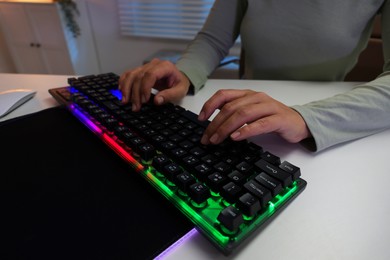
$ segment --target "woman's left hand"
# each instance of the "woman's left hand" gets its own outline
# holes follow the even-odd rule
[[[296,143],[310,136],[310,132],[304,120],[298,112],[262,92],[258,92],[251,90],[218,90],[203,106],[198,118],[202,121],[206,120],[218,109],[220,110],[205,131],[201,141],[204,144],[216,144],[220,143],[229,136],[232,140],[239,141],[254,136],[274,132],[289,142]]]

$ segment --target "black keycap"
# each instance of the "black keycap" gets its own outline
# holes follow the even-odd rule
[[[224,162],[220,162],[214,165],[214,169],[222,173],[226,174],[230,172],[231,172],[231,166],[228,164]]]
[[[281,162],[279,157],[271,153],[266,151],[267,152],[264,152],[261,156],[262,159],[275,165],[279,165]]]
[[[228,155],[226,156],[221,160],[231,165],[233,165],[237,164],[237,163],[239,160],[240,159],[235,156],[232,155]]]
[[[193,174],[202,181],[205,181],[208,175],[211,174],[212,168],[206,164],[203,163],[198,165],[193,169]]]
[[[171,162],[169,158],[166,155],[160,154],[158,155],[157,155],[153,158],[152,165],[155,169],[161,172],[162,172],[163,167]]]
[[[206,154],[203,158],[202,156],[202,161],[210,165],[213,165],[217,163],[218,162],[218,158],[216,156],[209,154],[207,156]]]
[[[263,172],[262,172],[255,177],[256,182],[257,181],[265,187],[269,189],[271,191],[272,195],[272,196],[276,196],[278,194],[282,191],[282,184],[276,179],[270,176]]]
[[[168,141],[161,143],[162,150],[163,148],[164,150],[165,151],[169,151],[177,147],[175,143],[174,145],[174,143],[170,141]]]
[[[196,135],[192,135],[189,137],[188,138],[189,141],[195,144],[200,142],[201,138],[201,135],[195,134]]]
[[[173,124],[168,127],[175,132],[177,132],[182,128],[181,125],[177,124]],[[180,131],[179,134],[181,134]]]
[[[171,152],[172,155],[176,158],[182,158],[187,155],[187,153],[184,149],[180,148],[175,148],[177,149],[173,149]]]
[[[152,159],[156,153],[156,149],[151,144],[147,143],[143,144],[138,147],[138,152],[140,156],[143,160],[148,161]]]
[[[130,141],[130,140],[136,136],[135,133],[130,130],[126,129],[123,129],[123,131],[119,131],[117,134],[120,140],[126,143],[127,144],[131,144]]]
[[[199,163],[199,160],[194,156],[191,155],[189,156],[184,157],[182,161],[183,161],[187,168],[188,167],[193,167]]]
[[[174,163],[168,163],[170,164],[166,165],[162,168],[162,172],[165,177],[171,181],[179,174],[183,172],[183,170],[178,164]]]
[[[181,125],[183,125],[187,123],[189,121],[183,117],[178,117],[176,120],[177,123]]]
[[[224,227],[231,231],[235,231],[239,229],[239,226],[243,223],[243,219],[242,214],[238,209],[232,206],[229,206],[221,211],[217,218]]]
[[[209,188],[202,183],[198,182],[197,182],[189,186],[189,188],[188,193],[192,200],[197,203],[200,204],[204,202],[211,196]]]
[[[288,173],[279,168],[264,160],[260,160],[255,163],[255,164],[260,170],[265,172],[266,173],[282,182],[283,187],[286,187],[292,184],[292,176]]]
[[[173,133],[173,131],[169,129],[165,128],[167,126],[161,125],[163,127],[165,127],[160,129],[159,128],[160,133],[165,136],[169,136],[168,137],[172,135]],[[155,129],[157,126],[159,125],[155,125]]]
[[[214,172],[208,176],[206,182],[207,184],[213,191],[218,192],[223,185],[228,181],[227,177],[218,172]]]
[[[113,132],[116,127],[118,126],[118,122],[117,119],[113,118],[114,117],[110,117],[108,118],[107,118],[103,120],[102,119],[102,123],[109,131]]]
[[[227,202],[231,203],[235,203],[236,201],[242,193],[242,189],[240,186],[233,182],[230,182],[225,185],[222,188],[220,192],[220,194]]]
[[[103,105],[110,110],[115,110],[119,108],[116,104],[111,101],[107,101],[103,102]]]
[[[184,126],[186,129],[193,130],[198,128],[198,125],[192,122],[188,122],[190,123],[185,124],[185,126]]]
[[[156,135],[157,137],[157,132],[154,130],[148,127],[147,128],[143,133],[144,133],[146,137],[151,138]]]
[[[260,155],[264,152],[262,147],[261,146],[251,142],[249,142],[247,146],[244,148],[246,149],[244,153],[245,154],[244,156],[246,156],[248,154],[252,155],[250,156],[258,157],[260,160]]]
[[[186,150],[188,150],[194,146],[195,145],[191,142],[187,140],[185,140],[179,144],[180,147]]]
[[[191,131],[187,129],[182,129],[179,131],[179,135],[184,136],[185,137],[190,135],[191,133],[192,135],[192,131]]]
[[[230,180],[240,185],[243,185],[246,181],[246,177],[237,170],[235,170],[229,174],[228,177]]]
[[[258,198],[262,207],[263,207],[272,199],[271,192],[267,189],[255,181],[253,180],[251,180],[244,184],[245,189],[253,195]]]
[[[177,175],[174,181],[174,182],[182,191],[187,192],[189,188],[189,186],[196,182],[196,180],[191,174],[187,172],[180,173],[182,174]]]
[[[171,135],[167,138],[170,140],[175,143],[178,143],[182,141],[183,140],[185,139],[181,136],[176,134],[172,134],[174,135]]]
[[[241,162],[236,166],[236,169],[245,175],[249,175],[252,172],[253,166],[245,161]]]
[[[150,138],[155,142],[156,142],[158,146],[160,146],[162,142],[166,141],[166,137],[162,135],[158,134],[154,135]]]
[[[246,193],[240,197],[237,202],[237,206],[245,215],[250,216],[254,216],[255,214],[261,210],[261,208],[260,201],[255,197],[249,193]]]
[[[197,146],[193,148],[190,151],[190,153],[198,157],[200,157],[204,155],[205,154],[205,150],[200,147]]]
[[[145,143],[145,140],[143,138],[136,136],[134,137],[129,140],[131,145],[131,147],[138,147],[140,145]]]
[[[287,161],[284,161],[279,167],[283,170],[289,173],[293,176],[293,180],[297,180],[300,176],[301,175],[300,168],[292,164]]]

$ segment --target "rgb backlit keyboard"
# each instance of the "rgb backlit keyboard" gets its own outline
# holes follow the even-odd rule
[[[230,253],[269,221],[306,187],[306,182],[300,178],[300,168],[287,161],[283,161],[276,155],[264,150],[260,146],[248,141],[234,142],[226,139],[222,144],[205,146],[200,143],[200,139],[209,122],[198,122],[196,114],[180,106],[172,104],[156,106],[151,102],[144,104],[139,112],[132,112],[130,104],[125,105],[120,102],[121,94],[118,90],[118,75],[111,73],[67,79],[70,86],[50,89],[49,91],[56,100],[67,107],[71,113],[128,163],[155,188],[178,208],[185,216],[191,220],[199,231],[204,235],[219,249],[226,254]]]

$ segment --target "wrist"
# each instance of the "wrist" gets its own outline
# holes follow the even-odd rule
[[[184,88],[185,86],[186,91],[186,95],[193,95],[194,93],[194,87],[192,83],[189,78],[188,78],[184,72],[180,71],[180,72],[182,76],[182,81],[181,79],[183,86]]]

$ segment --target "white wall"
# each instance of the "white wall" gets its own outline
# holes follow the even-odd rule
[[[111,71],[116,73],[120,73],[127,69],[141,65],[145,58],[162,49],[184,50],[185,46],[189,42],[181,40],[171,40],[144,38],[124,36],[120,36],[118,12],[115,0],[86,0],[88,3],[90,19],[92,24],[93,32],[95,36],[96,44],[102,72],[107,72]]]
[[[98,66],[100,69],[100,73],[111,72],[119,74],[128,69],[141,65],[146,58],[160,50],[164,49],[181,51],[184,50],[188,42],[183,40],[173,40],[150,38],[144,38],[124,36],[120,36],[117,4],[117,0],[74,0],[81,5],[86,4],[86,11],[80,14],[87,16],[91,25],[92,35],[94,39],[97,57]],[[7,51],[0,35],[0,72],[9,72],[13,70],[13,65],[7,56]]]

